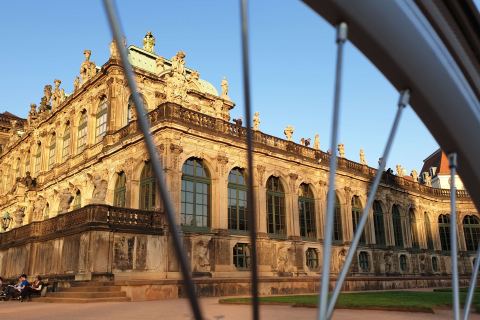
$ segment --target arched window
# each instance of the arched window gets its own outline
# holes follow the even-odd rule
[[[34,169],[35,175],[38,175],[41,170],[41,155],[42,147],[41,149],[41,144],[40,141],[37,145],[37,147],[35,157],[35,165]]]
[[[285,199],[284,190],[278,177],[271,176],[267,181],[267,233],[273,234],[286,235],[285,212]]]
[[[311,270],[317,270],[319,265],[319,259],[317,250],[314,248],[308,248],[305,253],[306,253],[306,263],[307,267]]]
[[[409,211],[409,222],[411,231],[412,239],[412,248],[416,248],[417,249],[419,248],[419,244],[418,237],[416,220],[415,213],[413,208],[410,208]]]
[[[244,170],[239,168],[235,168],[230,171],[228,179],[228,228],[234,230],[240,230],[244,231],[248,230],[247,203],[247,188],[244,174]]]
[[[359,254],[358,258],[359,260],[359,266],[361,271],[364,272],[369,272],[370,270],[369,253],[365,251],[361,251]]]
[[[115,183],[114,198],[114,206],[119,207],[125,207],[125,203],[126,185],[126,176],[124,172],[123,171],[119,173],[118,172],[117,178],[116,185]]]
[[[463,222],[464,235],[467,251],[477,251],[478,243],[480,239],[480,222],[479,218],[473,215],[468,215],[464,217]]]
[[[49,149],[48,164],[48,170],[49,170],[53,167],[55,163],[56,151],[56,136],[55,134],[51,136],[50,141]]]
[[[362,207],[359,196],[353,196],[351,201],[352,211],[352,218],[353,232],[355,233],[357,229],[362,212]],[[360,244],[364,244],[366,243],[365,239],[365,235],[364,231],[363,231],[360,238]]]
[[[31,173],[31,153],[29,149],[26,153],[25,166],[25,171],[24,169],[25,174],[25,176],[27,172]]]
[[[242,270],[249,269],[250,265],[250,249],[248,244],[246,243],[237,243],[233,248],[233,263],[237,269],[238,269]]]
[[[337,195],[336,195],[335,200],[335,206],[334,219],[333,240],[336,241],[343,241],[342,228],[341,209],[340,202]]]
[[[445,251],[450,251],[450,217],[451,216],[442,214],[438,218],[438,224],[440,240],[441,245],[441,249]]]
[[[404,245],[403,239],[402,222],[400,211],[398,205],[393,205],[392,210],[392,215],[393,229],[395,245],[397,247],[403,247]]]
[[[432,250],[434,249],[432,233],[431,228],[430,220],[427,212],[425,212],[424,215],[424,224],[426,237],[426,241],[427,249]]]
[[[133,95],[130,95],[127,106],[127,124],[137,119],[136,110],[133,99]],[[140,96],[143,102],[145,113],[148,108],[146,100],[143,94],[139,93]]]
[[[67,160],[70,155],[71,149],[71,134],[70,125],[68,122],[67,124],[64,131],[63,138],[62,157],[62,161],[63,161]]]
[[[376,245],[381,246],[385,246],[386,244],[385,233],[384,220],[384,216],[382,208],[380,201],[375,200],[373,203],[373,215],[374,221],[375,237]]]
[[[299,202],[299,210],[300,230],[300,234],[302,237],[314,239],[317,237],[316,231],[315,220],[315,203],[313,194],[308,184],[302,183],[300,186],[298,202]]]
[[[399,256],[400,271],[402,272],[406,272],[408,271],[408,267],[407,256],[403,254]]]
[[[153,210],[155,207],[156,183],[155,178],[152,167],[150,161],[145,163],[142,171],[140,181],[140,209],[145,210]]]
[[[103,97],[100,102],[100,104],[97,110],[96,119],[96,142],[98,142],[105,136],[107,129],[107,120],[108,106],[106,97]]]
[[[82,152],[85,149],[87,141],[87,113],[85,109],[81,114],[78,127],[77,146],[77,154]]]
[[[72,210],[75,210],[81,208],[81,193],[78,189],[74,197],[72,205]]]
[[[182,171],[181,205],[181,221],[182,225],[197,227],[209,227],[210,205],[210,179],[209,174],[201,159],[194,158],[190,158],[183,164]]]

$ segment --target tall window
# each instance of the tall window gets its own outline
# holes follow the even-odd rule
[[[83,111],[80,117],[79,125],[78,127],[77,148],[77,153],[80,153],[85,149],[87,140],[87,112]]]
[[[285,198],[284,191],[279,178],[272,176],[267,180],[267,232],[273,234],[286,235],[285,214]]]
[[[360,198],[357,196],[353,196],[352,201],[351,199],[352,211],[352,219],[353,231],[355,234],[363,210],[361,205]],[[364,244],[366,243],[365,238],[365,234],[363,231],[360,238],[360,244]]]
[[[69,123],[67,123],[67,124],[64,131],[63,138],[62,157],[62,161],[65,161],[70,156],[71,148],[71,132]]]
[[[438,224],[440,240],[441,245],[441,249],[445,251],[450,251],[450,217],[451,216],[442,214],[438,218]]]
[[[228,229],[247,231],[248,230],[247,217],[247,188],[244,175],[244,170],[239,168],[235,168],[230,171],[228,179]]]
[[[302,183],[300,186],[298,203],[299,201],[299,208],[300,230],[300,235],[303,237],[314,239],[316,238],[315,213],[315,203],[312,191],[308,184]]]
[[[369,272],[370,270],[369,254],[365,251],[361,251],[359,254],[358,258],[359,260],[359,266],[361,271],[364,272]]]
[[[409,222],[411,231],[412,239],[412,248],[414,248],[418,249],[419,247],[416,219],[414,210],[412,208],[410,209],[409,210]]]
[[[399,260],[400,268],[401,272],[407,272],[408,270],[408,266],[407,259],[406,255],[402,254],[401,256],[400,254]]]
[[[373,203],[373,211],[375,238],[376,244],[379,246],[386,246],[385,233],[384,220],[384,216],[382,208],[380,201],[375,200]]]
[[[52,135],[50,139],[49,151],[48,162],[48,170],[50,170],[53,166],[55,164],[56,150],[56,135]]]
[[[337,196],[335,198],[335,208],[334,219],[333,240],[336,241],[342,241],[343,237],[342,232],[342,228],[341,209],[340,202]]]
[[[250,266],[250,249],[248,244],[244,243],[237,243],[233,248],[233,263],[237,269],[248,269]]]
[[[155,178],[152,167],[150,161],[145,163],[145,164],[141,174],[140,183],[140,209],[145,210],[154,210],[155,206],[156,185]]]
[[[81,206],[81,193],[78,189],[73,200],[72,209],[73,210],[79,209]]]
[[[182,170],[181,208],[181,217],[183,225],[197,227],[209,227],[210,203],[210,178],[208,172],[201,159],[191,158],[184,163]]]
[[[403,237],[401,216],[400,211],[398,205],[393,205],[392,210],[392,215],[393,229],[395,244],[396,247],[402,247],[404,246]]]
[[[104,98],[102,98],[99,106],[97,110],[96,119],[96,142],[98,142],[105,136],[107,128],[107,115],[108,107],[107,100],[104,96]]]
[[[465,239],[466,247],[468,251],[477,251],[478,243],[480,239],[480,222],[479,218],[473,215],[468,215],[464,217],[463,222],[464,235]]]
[[[35,170],[34,170],[36,175],[38,175],[41,169],[41,143],[38,143],[36,152],[35,157]]]
[[[115,183],[114,200],[114,206],[121,207],[125,207],[126,184],[126,176],[124,172],[123,171],[119,173],[118,172],[117,178],[116,185]]]
[[[432,233],[431,228],[430,220],[426,211],[424,214],[424,223],[426,238],[427,249],[432,250],[434,249]]]

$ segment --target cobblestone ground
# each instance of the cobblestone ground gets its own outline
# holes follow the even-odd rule
[[[169,300],[142,302],[98,303],[80,304],[56,304],[29,302],[20,303],[16,301],[0,302],[0,319],[33,320],[46,319],[50,320],[101,319],[129,320],[136,319],[146,320],[155,319],[175,319],[184,320],[191,319],[187,301],[183,299]],[[452,313],[447,310],[437,310],[435,314],[421,313],[351,310],[336,310],[334,319],[365,320],[374,320],[419,319],[423,320],[436,319],[452,319]],[[250,307],[245,305],[226,305],[218,304],[218,298],[203,298],[201,302],[207,320],[220,320],[224,319],[239,320],[250,320]],[[310,308],[295,308],[287,306],[273,306],[261,306],[261,319],[284,320],[289,319],[315,319],[316,309]],[[471,319],[480,319],[480,315],[472,314]]]

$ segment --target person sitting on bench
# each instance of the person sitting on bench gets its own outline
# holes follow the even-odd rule
[[[36,276],[35,280],[27,286],[25,286],[21,292],[21,301],[25,300],[27,297],[30,301],[32,296],[33,295],[38,295],[40,296],[44,285],[40,276]]]
[[[19,298],[21,293],[23,289],[29,285],[26,274],[22,274],[19,278],[18,284],[14,285],[9,285],[7,288],[6,296],[6,300],[8,300],[11,298]]]

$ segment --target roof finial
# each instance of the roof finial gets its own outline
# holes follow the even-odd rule
[[[143,49],[148,52],[153,53],[154,53],[155,42],[155,38],[152,33],[151,31],[147,32],[143,40]]]

